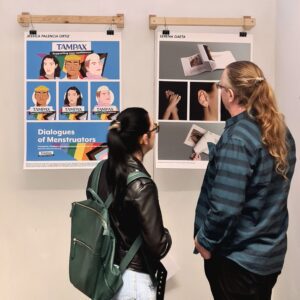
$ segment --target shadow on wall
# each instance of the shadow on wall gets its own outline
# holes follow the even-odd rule
[[[20,183],[22,189],[47,190],[59,190],[80,189],[85,190],[88,178],[92,170],[90,169],[71,169],[69,170],[61,169],[55,170],[23,170],[21,173]],[[196,170],[192,169],[155,169],[153,178],[161,191],[166,191],[170,190],[174,191],[191,190],[199,190],[201,186],[205,172],[205,170],[199,169]]]
[[[159,187],[159,190],[164,191],[172,190],[172,191],[195,190],[200,190],[204,176],[206,170],[200,169],[156,169],[154,177],[155,181]]]
[[[85,190],[88,178],[91,171],[90,169],[78,170],[80,169],[72,169],[68,170],[60,169],[55,170],[22,170],[21,188],[27,189],[42,190],[55,190],[59,189],[63,190],[74,189],[80,189]]]

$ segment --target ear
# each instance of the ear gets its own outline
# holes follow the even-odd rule
[[[142,135],[139,140],[140,145],[144,146],[142,145],[148,145],[149,143],[149,138],[147,133],[146,133]]]
[[[229,98],[229,102],[233,102],[235,99],[235,95],[233,90],[232,89],[228,89]]]
[[[207,93],[203,90],[199,90],[198,93],[198,101],[200,105],[206,108],[207,108],[209,104],[208,97]]]

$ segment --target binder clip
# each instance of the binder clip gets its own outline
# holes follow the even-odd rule
[[[170,35],[170,30],[167,28],[166,19],[164,16],[164,21],[165,25],[164,23],[164,29],[162,30],[162,34],[164,35],[168,35],[166,36]]]
[[[29,13],[30,21],[30,25],[29,23],[30,28],[29,31],[29,35],[34,37],[35,36],[37,35],[37,31],[34,27],[33,23],[32,22],[31,16]]]
[[[108,36],[109,35],[114,35],[114,30],[112,29],[112,25],[110,25],[106,32]]]
[[[240,32],[239,35],[241,37],[246,37],[247,36],[247,32]]]
[[[31,29],[30,28],[29,33],[31,36],[36,36],[37,34],[37,30],[33,29]]]
[[[113,29],[109,29],[106,31],[107,35],[114,35],[114,30]]]

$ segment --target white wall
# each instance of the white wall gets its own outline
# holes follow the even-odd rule
[[[276,34],[277,32],[276,47],[277,52],[276,59],[276,91],[280,106],[285,115],[287,123],[296,140],[299,150],[300,133],[299,117],[300,107],[300,60],[299,56],[300,50],[300,36],[299,38],[300,22],[299,16],[300,8],[300,2],[297,0],[288,0],[283,2],[279,0],[277,2],[277,15]],[[299,233],[300,223],[299,217],[300,211],[299,199],[300,189],[299,184],[300,180],[299,151],[298,149],[297,154],[298,164],[297,164],[288,204],[290,215],[290,221],[288,235],[288,250],[284,268],[276,292],[274,299],[288,299],[286,300],[300,299],[299,277],[300,263],[299,257],[300,245],[300,237]]]
[[[1,76],[2,106],[0,133],[1,140],[0,155],[1,196],[0,223],[0,299],[11,300],[86,299],[68,282],[68,262],[70,231],[69,211],[71,202],[83,198],[88,171],[74,170],[26,171],[22,170],[23,151],[23,71],[23,29],[16,21],[17,15],[24,11],[34,14],[105,15],[125,14],[125,27],[122,31],[123,37],[123,86],[124,106],[140,105],[154,113],[154,32],[148,29],[148,15],[198,17],[241,17],[247,14],[257,19],[257,26],[250,31],[254,36],[254,60],[262,67],[271,83],[275,83],[276,2],[271,0],[257,0],[247,1],[233,0],[221,1],[187,0],[182,2],[153,0],[149,1],[120,0],[102,1],[92,0],[84,2],[65,0],[40,1],[24,0],[0,1],[1,51]],[[177,170],[154,170],[153,165],[153,156],[146,157],[146,165],[154,176],[160,191],[161,205],[166,225],[171,231],[174,242],[171,254],[180,267],[180,271],[168,283],[166,299],[211,299],[209,288],[202,270],[202,262],[199,256],[192,255],[193,244],[192,237],[195,206],[203,176],[203,171]],[[290,231],[293,239],[298,240],[289,245],[288,263],[274,293],[274,299],[297,299],[296,271],[292,264],[297,260],[297,247],[299,248],[299,238],[296,234],[295,216]],[[97,25],[35,25],[38,31],[93,31],[106,29]],[[210,28],[192,27],[192,31],[200,31],[238,33],[242,28]],[[293,209],[298,209],[294,195]],[[289,57],[291,52],[291,42],[288,43]],[[290,83],[288,80],[285,84],[287,91]],[[277,30],[280,35],[285,33]],[[297,192],[295,186],[293,192]]]

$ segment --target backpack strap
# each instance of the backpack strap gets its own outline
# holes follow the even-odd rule
[[[145,173],[138,170],[137,170],[135,171],[134,171],[128,174],[127,181],[127,185],[128,185],[135,180],[139,178],[150,178],[150,176],[146,174]]]
[[[123,274],[127,267],[134,257],[138,251],[142,244],[143,240],[141,235],[139,235],[135,240],[126,254],[120,263],[119,269],[122,274]],[[138,178],[150,178],[149,175],[146,174],[138,170],[135,171],[130,173],[129,172],[127,179],[127,185],[128,185]]]
[[[99,196],[97,192],[98,192],[98,188],[101,171],[104,163],[104,160],[103,160],[99,162],[92,172],[91,176],[91,180],[89,185],[88,185],[86,190],[89,195],[103,207],[104,205],[104,204],[102,200]]]
[[[130,173],[129,173],[127,177],[127,185],[128,185],[135,180],[139,178],[151,178],[148,175],[138,170],[135,171]],[[106,207],[109,208],[113,200],[113,196],[111,192],[105,202]]]
[[[142,244],[142,238],[140,234],[135,240],[131,246],[129,250],[124,257],[120,263],[119,269],[122,274],[123,274],[127,267],[134,257],[141,246]]]
[[[103,165],[105,161],[106,160],[103,160],[99,162],[93,171],[92,176],[92,178],[90,188],[94,190],[97,194],[98,190],[98,188],[100,176]]]

